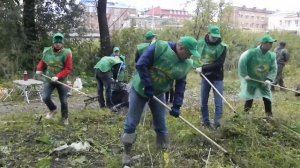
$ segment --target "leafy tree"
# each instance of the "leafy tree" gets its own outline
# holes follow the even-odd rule
[[[23,41],[23,35],[21,29],[21,6],[20,6],[18,1],[8,0],[3,0],[2,2],[1,0],[0,13],[0,49],[0,75],[2,79],[9,79],[18,69],[18,64],[21,56],[21,45]]]
[[[194,35],[197,39],[201,36],[200,35],[202,32],[207,30],[207,26],[212,23],[214,22],[214,18],[217,16],[218,12],[217,4],[211,0],[197,0],[196,5],[197,3],[197,6],[195,12],[194,23],[193,31]]]
[[[74,0],[51,0],[53,1],[46,0],[42,0],[37,2],[37,14],[36,19],[38,31],[38,33],[41,38],[45,38],[49,35],[58,32],[58,31],[63,33],[66,35],[76,32],[76,33],[80,33],[84,30],[83,25],[84,21],[83,18],[84,8],[81,4],[77,4]]]

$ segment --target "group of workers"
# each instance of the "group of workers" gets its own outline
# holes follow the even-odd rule
[[[200,107],[202,123],[204,127],[217,129],[221,126],[220,121],[223,114],[223,110],[224,70],[223,66],[227,55],[228,47],[222,40],[221,32],[219,27],[215,25],[211,25],[208,29],[207,34],[203,37],[197,40],[193,37],[189,36],[183,36],[177,42],[165,41],[156,39],[157,35],[150,31],[145,34],[146,42],[137,45],[135,60],[136,73],[134,73],[131,82],[131,87],[129,93],[129,106],[124,125],[124,132],[121,137],[121,140],[124,145],[124,152],[122,160],[124,165],[130,164],[130,160],[131,150],[137,136],[136,129],[139,124],[146,102],[149,106],[153,117],[153,126],[156,133],[156,144],[158,149],[167,149],[169,145],[169,135],[166,123],[166,109],[156,98],[163,102],[166,102],[165,93],[170,91],[173,87],[172,98],[172,106],[169,114],[174,117],[180,117],[187,80],[187,74],[193,70],[197,72],[202,76],[200,96]],[[260,45],[249,49],[241,54],[238,65],[238,73],[241,83],[241,90],[239,94],[240,98],[245,101],[244,108],[245,113],[250,111],[254,98],[262,98],[264,103],[266,116],[271,120],[273,115],[272,110],[272,97],[271,86],[278,84],[284,87],[282,72],[284,66],[289,58],[288,53],[285,47],[287,43],[281,42],[279,47],[275,49],[275,53],[271,51],[272,45],[276,40],[272,38],[268,33],[260,39]],[[56,87],[61,104],[62,119],[64,124],[68,125],[68,110],[67,95],[63,85],[58,84],[56,81],[64,82],[66,78],[72,71],[72,57],[71,50],[64,47],[64,36],[58,33],[53,36],[53,45],[44,49],[42,58],[37,67],[37,74],[44,73],[52,79],[45,81],[43,92],[43,100],[50,110],[45,117],[51,119],[57,111],[57,106],[51,101],[51,94]],[[98,63],[94,66],[96,76],[98,99],[100,107],[112,107],[111,94],[111,83],[124,80],[124,71],[126,67],[125,56],[121,55],[119,47],[114,47],[112,56],[103,56]],[[208,104],[209,94],[213,89],[215,112],[213,123],[210,121]],[[103,95],[104,88],[106,93],[105,99]]]

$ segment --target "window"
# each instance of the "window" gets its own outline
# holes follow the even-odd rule
[[[298,28],[298,20],[295,20],[295,24]]]

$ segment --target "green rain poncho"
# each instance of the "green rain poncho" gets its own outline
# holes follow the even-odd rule
[[[263,83],[258,82],[250,80],[245,80],[244,77],[248,76],[253,79],[259,80],[264,82],[265,80],[269,79],[273,81],[274,81],[277,73],[276,54],[273,52],[269,51],[264,54],[262,52],[259,46],[258,48],[253,48],[246,51],[242,54],[239,60],[238,68],[238,72],[241,83],[241,91],[239,94],[240,98],[244,100],[248,100],[257,98],[262,97],[269,98],[267,99],[271,100],[272,96],[270,88]]]

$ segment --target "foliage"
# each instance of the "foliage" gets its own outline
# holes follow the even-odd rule
[[[237,77],[226,73],[224,96],[237,110],[238,116],[233,113],[228,106],[224,105],[224,115],[222,121],[222,126],[220,130],[213,130],[201,128],[199,118],[199,112],[198,95],[194,97],[190,94],[185,94],[185,101],[182,110],[182,116],[224,148],[229,151],[229,155],[225,155],[202,136],[180,120],[169,116],[167,118],[168,126],[171,137],[171,146],[169,150],[163,152],[155,149],[155,134],[153,130],[151,114],[147,112],[145,122],[140,124],[137,130],[138,136],[133,148],[134,166],[139,167],[205,167],[209,152],[211,148],[207,168],[221,167],[298,167],[300,163],[299,153],[300,149],[300,127],[298,110],[300,106],[298,98],[294,97],[291,93],[275,92],[273,106],[275,119],[272,123],[264,120],[263,104],[261,100],[255,101],[252,111],[249,115],[244,114],[242,110],[243,102],[232,99],[231,94],[237,95],[238,90]],[[65,127],[61,124],[59,115],[53,120],[39,120],[40,116],[45,114],[28,109],[27,113],[17,111],[1,116],[0,145],[0,165],[14,167],[121,167],[121,155],[123,148],[119,138],[123,131],[123,125],[125,118],[125,113],[113,113],[106,109],[95,110],[89,109],[79,112],[78,108],[70,106],[73,111],[70,115],[70,125]],[[60,152],[52,153],[53,149],[62,145],[80,142],[89,142],[92,146],[89,151],[83,151],[77,152],[68,150]],[[190,73],[188,77],[188,91],[198,90],[200,77],[194,73]],[[290,86],[297,84],[292,76],[287,76],[286,81]],[[210,98],[209,106],[211,110],[210,114],[213,118],[213,98]]]
[[[41,0],[43,1],[37,1],[36,7],[37,11],[37,15],[36,18],[38,33],[40,38],[47,38],[48,36],[57,32],[59,32],[63,33],[68,36],[70,34],[75,32],[81,34],[84,29],[83,25],[84,21],[83,18],[84,8],[81,4],[77,4],[74,0],[55,0],[51,1],[45,0]]]

